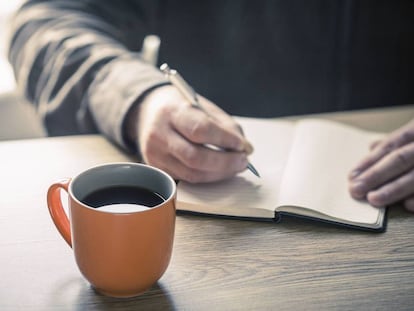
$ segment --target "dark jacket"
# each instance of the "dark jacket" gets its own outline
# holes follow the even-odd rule
[[[148,91],[167,82],[157,69],[142,62],[138,53],[145,35],[152,33],[161,36],[160,63],[166,61],[186,78],[199,93],[216,103],[230,114],[260,117],[270,117],[391,105],[412,104],[414,97],[413,77],[414,67],[414,1],[333,1],[329,0],[249,1],[213,0],[209,1],[171,0],[146,1],[72,0],[40,1],[28,1],[18,12],[12,23],[12,36],[9,55],[20,88],[43,116],[50,135],[58,135],[100,131],[123,145],[123,121],[128,110]]]

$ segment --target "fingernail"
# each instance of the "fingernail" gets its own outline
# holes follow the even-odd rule
[[[352,171],[351,171],[349,175],[349,178],[352,179],[353,179],[360,175],[361,171],[357,169]]]
[[[351,183],[350,188],[351,194],[356,198],[361,199],[365,197],[367,192],[366,185],[363,181],[358,181]]]
[[[254,149],[252,145],[249,143],[251,142],[245,141],[244,148],[244,150],[247,154],[248,155],[252,154]]]
[[[379,207],[379,206],[383,206],[387,203],[388,199],[388,194],[385,192],[378,192],[373,191],[375,192],[369,192],[367,195],[367,199],[368,201],[371,205]]]

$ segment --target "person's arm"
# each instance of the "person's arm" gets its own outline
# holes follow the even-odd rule
[[[350,174],[350,192],[353,197],[357,199],[365,199],[371,204],[375,206],[383,206],[393,204],[398,202],[402,202],[407,210],[414,212],[414,120],[382,139],[373,145],[369,154],[354,168]]]
[[[151,22],[151,16],[137,6],[135,1],[74,0],[38,1],[33,0],[25,4],[18,12],[13,23],[13,35],[10,46],[9,58],[14,68],[18,84],[30,101],[36,104],[51,135],[70,134],[80,132],[99,131],[126,148],[138,147],[145,162],[163,169],[177,179],[193,182],[207,182],[229,178],[247,167],[247,154],[253,150],[231,117],[208,100],[202,98],[203,103],[210,112],[211,117],[194,108],[168,83],[159,70],[143,62],[136,53],[130,51],[140,49],[143,37],[151,31],[143,21]],[[232,152],[218,152],[203,146],[210,144],[235,151]],[[146,1],[146,6],[159,5],[157,1]]]
[[[140,49],[143,37],[150,31],[144,21],[148,21],[152,18],[141,8],[136,6],[133,1],[77,0],[64,1],[29,1],[20,8],[12,22],[11,29],[12,34],[9,50],[9,59],[14,69],[18,87],[31,102],[35,104],[44,121],[50,135],[59,135],[100,131],[119,144],[125,147],[126,142],[123,136],[124,118],[134,103],[150,90],[167,82],[160,72],[140,59],[138,53],[132,52]]]

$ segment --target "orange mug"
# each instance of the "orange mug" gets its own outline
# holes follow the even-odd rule
[[[135,163],[111,163],[90,168],[73,178],[54,183],[48,188],[47,201],[50,214],[55,225],[62,236],[73,250],[80,272],[97,291],[105,295],[116,297],[131,297],[143,293],[159,280],[168,267],[172,253],[175,224],[176,185],[173,179],[163,171],[147,165]],[[62,205],[61,194],[62,189],[68,193],[70,222]]]

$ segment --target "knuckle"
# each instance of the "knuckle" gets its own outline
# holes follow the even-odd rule
[[[237,122],[234,126],[235,130],[236,130],[243,135],[244,135],[244,132],[242,127]]]
[[[170,116],[168,115],[172,114],[173,108],[171,104],[166,103],[158,106],[157,113],[162,116]]]
[[[387,142],[383,147],[383,153],[386,154],[390,153],[391,152],[395,149],[395,145],[393,141],[389,141],[391,142]]]
[[[399,148],[401,149],[396,150],[394,154],[395,159],[397,164],[401,169],[405,169],[411,166],[412,159],[408,151],[404,148]]]
[[[226,129],[228,129],[232,132],[243,134],[243,130],[240,124],[239,124],[232,119],[228,119],[222,122],[221,121],[221,126]]]
[[[401,133],[401,142],[402,144],[413,141],[414,139],[414,132],[410,130],[406,130]]]
[[[366,185],[365,187],[368,189],[370,189],[371,188],[373,184],[377,184],[379,180],[382,180],[382,169],[375,166],[374,165],[364,177],[364,181]]]

